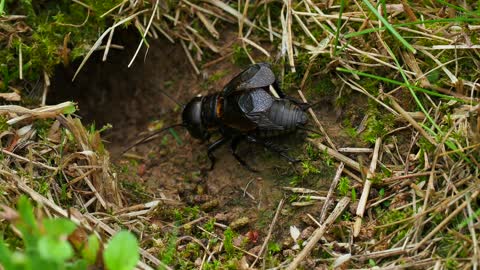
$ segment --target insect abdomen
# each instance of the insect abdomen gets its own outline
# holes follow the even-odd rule
[[[277,125],[284,128],[280,130],[276,130],[262,129],[257,130],[257,136],[262,137],[271,137],[278,136],[289,133],[294,132],[297,128],[297,127],[305,125],[307,122],[307,117],[304,111],[302,111],[299,107],[288,100],[284,99],[281,99],[274,102],[269,110],[268,114],[268,118]]]

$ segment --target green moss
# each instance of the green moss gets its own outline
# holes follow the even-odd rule
[[[5,116],[0,115],[0,132],[7,131],[9,128],[10,127],[7,123],[7,118],[3,117]]]
[[[351,180],[347,177],[341,177],[339,182],[338,185],[337,189],[340,195],[343,196],[347,196],[351,188],[350,181]]]
[[[454,254],[458,252],[457,257],[464,258],[469,257],[468,245],[464,245],[464,242],[456,237],[450,233],[441,235],[437,251],[439,256],[446,258],[450,258]],[[457,265],[456,262],[452,260],[451,262],[451,266]],[[456,268],[448,268],[451,269],[458,269]]]
[[[91,7],[91,11],[84,7],[71,1],[64,0],[58,1],[30,1],[24,0],[16,2],[7,2],[8,13],[19,15],[27,15],[24,28],[20,29],[15,25],[11,24],[5,25],[13,31],[10,44],[0,43],[0,58],[4,61],[0,67],[1,81],[3,81],[3,86],[1,90],[5,91],[9,85],[15,85],[19,78],[19,55],[21,49],[23,60],[23,70],[24,80],[35,81],[42,78],[44,72],[52,76],[54,66],[61,64],[67,65],[77,58],[83,56],[98,37],[99,33],[103,32],[107,25],[107,19],[99,17],[122,1],[120,0],[111,0],[101,1],[87,0],[82,2]]]
[[[47,139],[49,131],[52,125],[55,120],[53,119],[39,119],[33,123],[34,128],[36,131],[39,137],[45,140]]]
[[[169,265],[171,265],[173,261],[177,260],[176,259],[180,260],[182,259],[175,256],[177,252],[176,249],[176,244],[178,236],[177,237],[178,232],[175,229],[172,233],[168,234],[166,238],[167,240],[167,244],[165,248],[161,251],[161,260],[164,264]]]
[[[319,97],[332,97],[334,96],[336,92],[336,88],[332,81],[330,76],[323,76],[319,79],[312,83],[312,86],[307,93],[308,93],[310,98]]]
[[[122,181],[121,183],[123,191],[124,190],[129,190],[128,194],[131,194],[130,198],[136,202],[141,202],[146,200],[150,198],[150,197],[146,190],[146,187],[137,182]]]
[[[394,116],[390,114],[386,114],[379,111],[374,107],[369,110],[370,116],[367,123],[367,127],[362,137],[365,141],[370,143],[374,143],[378,137],[382,137],[386,134],[392,129],[394,122]]]
[[[231,228],[229,226],[224,232],[224,246],[225,250],[229,256],[233,256],[235,251],[235,249],[233,245],[233,239],[235,235]]]
[[[246,66],[250,64],[250,60],[244,48],[241,46],[237,44],[233,45],[233,51],[232,60],[235,65],[242,67]],[[251,50],[248,46],[246,49],[250,54]]]

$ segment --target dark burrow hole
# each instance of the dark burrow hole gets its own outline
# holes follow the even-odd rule
[[[115,33],[112,43],[124,46],[124,50],[110,49],[107,60],[102,62],[104,51],[100,50],[93,54],[72,83],[72,79],[81,61],[76,61],[68,67],[58,66],[52,79],[51,86],[47,99],[47,104],[55,104],[66,101],[73,101],[77,103],[79,108],[78,114],[82,119],[84,125],[94,124],[97,129],[107,124],[112,124],[112,128],[106,131],[102,137],[108,142],[107,147],[114,151],[125,146],[137,137],[140,131],[144,131],[148,123],[162,115],[162,120],[168,123],[179,122],[179,112],[174,110],[177,105],[167,98],[160,90],[164,91],[177,100],[183,101],[181,94],[186,92],[197,79],[194,75],[182,48],[164,39],[150,40],[148,52],[144,44],[132,66],[128,67],[141,38],[135,31],[123,30]]]

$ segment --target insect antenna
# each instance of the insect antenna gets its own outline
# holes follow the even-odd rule
[[[156,138],[163,132],[175,127],[184,127],[186,126],[182,123],[178,123],[178,124],[171,125],[154,132],[131,145],[121,152],[122,155],[132,148],[136,146],[147,142],[152,140]]]
[[[299,105],[301,110],[304,111],[305,111],[315,106],[320,104],[321,103],[325,101],[322,100],[320,101],[318,101],[314,103],[304,103]]]
[[[311,132],[318,135],[323,136],[323,134],[313,129],[307,127],[301,126],[297,127],[298,129]]]
[[[185,107],[185,104],[182,103],[177,100],[170,95],[168,93],[161,89],[158,89],[158,91],[159,91],[169,99],[181,107]]]

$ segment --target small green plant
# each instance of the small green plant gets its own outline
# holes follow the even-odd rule
[[[281,245],[279,243],[273,242],[269,242],[268,245],[268,252],[271,256],[272,255],[281,251]]]
[[[350,179],[347,177],[341,177],[337,187],[338,191],[341,196],[346,196],[348,193],[351,187],[350,186]]]
[[[323,158],[325,163],[328,167],[332,167],[334,164],[334,160],[326,150],[323,153]]]
[[[96,235],[90,235],[86,243],[80,239],[75,238],[73,233],[78,226],[69,219],[61,218],[37,219],[34,215],[34,209],[27,197],[21,196],[17,205],[17,211],[7,208],[9,213],[7,218],[21,234],[24,245],[12,246],[13,241],[0,238],[0,265],[5,269],[21,270],[36,269],[88,269],[96,263],[100,248],[100,243]],[[139,260],[138,244],[134,235],[126,231],[121,231],[111,238],[103,254],[103,261],[108,269],[130,270],[134,268]]]
[[[233,245],[233,241],[234,233],[231,228],[227,228],[224,233],[224,246],[225,250],[229,256],[232,256],[234,254],[235,250],[234,246]]]
[[[379,196],[380,198],[384,198],[385,196],[385,189],[383,188],[381,188],[379,192]]]
[[[303,170],[302,174],[304,177],[311,174],[319,174],[320,172],[320,170],[314,166],[311,162],[307,161],[303,161],[305,162],[302,162],[302,166]]]
[[[320,157],[320,153],[319,153],[318,149],[311,144],[307,144],[306,147],[307,154],[310,159],[312,160],[316,160]]]
[[[168,236],[168,241],[167,245],[163,251],[162,254],[161,260],[164,264],[168,265],[172,263],[174,261],[176,252],[177,231],[175,230],[169,235]]]
[[[297,186],[299,182],[301,179],[301,177],[297,175],[296,175],[292,177],[291,178],[289,182],[289,185],[292,186]]]
[[[342,214],[342,220],[347,221],[351,221],[352,219],[352,214],[350,212],[346,212]]]
[[[216,219],[212,218],[207,222],[206,222],[204,226],[203,226],[205,230],[209,232],[213,232],[214,230],[214,226],[215,220]]]
[[[221,263],[221,261],[215,260],[212,262],[206,263],[204,264],[204,268],[207,270],[213,270],[220,269]]]
[[[357,196],[355,188],[352,187],[351,190],[351,201],[354,202],[357,200]]]

